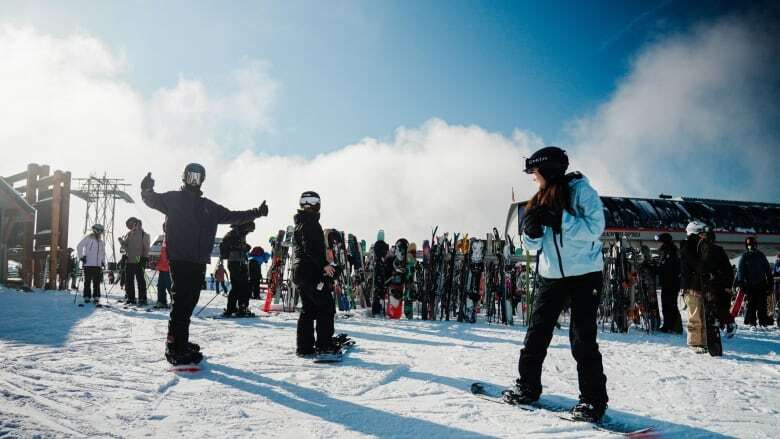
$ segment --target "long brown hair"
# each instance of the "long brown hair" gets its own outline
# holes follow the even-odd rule
[[[566,210],[573,214],[570,203],[571,191],[568,183],[565,178],[559,178],[553,182],[549,182],[535,194],[532,196],[525,206],[526,211],[536,207],[545,207],[550,208],[556,211],[561,211]]]

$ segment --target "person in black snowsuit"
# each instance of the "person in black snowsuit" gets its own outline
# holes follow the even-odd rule
[[[758,241],[753,237],[748,237],[745,241],[746,250],[740,258],[738,264],[736,285],[745,290],[745,296],[747,300],[746,309],[744,320],[745,325],[766,327],[773,324],[773,318],[767,314],[767,297],[773,286],[773,278],[772,269],[766,257],[758,248]]]
[[[231,225],[231,230],[225,235],[220,245],[220,257],[228,260],[228,268],[231,280],[231,289],[228,295],[227,307],[223,313],[223,317],[231,317],[234,313],[236,317],[250,317],[255,315],[248,309],[249,303],[249,277],[247,261],[247,253],[250,247],[246,241],[246,236],[256,228],[254,222]]]
[[[657,268],[657,272],[661,288],[662,311],[663,315],[663,323],[660,329],[661,332],[680,334],[683,332],[681,316],[678,308],[677,301],[679,294],[681,282],[681,274],[680,259],[678,255],[678,250],[671,235],[666,232],[656,236],[656,240],[662,243],[660,250],[660,256]]]
[[[253,299],[260,300],[260,285],[263,279],[262,277],[261,264],[257,258],[253,257],[249,259],[248,269],[249,277],[249,287],[250,297]]]
[[[538,192],[526,203],[524,219],[522,223],[522,242],[526,249],[537,251],[539,280],[533,310],[518,363],[519,376],[513,389],[507,389],[504,394],[510,403],[531,404],[538,400],[542,392],[542,367],[558,318],[566,305],[570,303],[571,317],[569,332],[572,354],[577,363],[580,396],[578,403],[570,410],[575,419],[597,423],[604,415],[608,401],[605,376],[597,341],[597,315],[602,287],[602,273],[603,265],[601,236],[605,227],[604,209],[597,192],[581,173],[565,174],[569,161],[565,151],[556,147],[547,147],[539,150],[526,160],[525,172],[531,174],[539,187]]]
[[[141,181],[142,199],[146,205],[166,215],[167,227],[166,240],[173,284],[172,289],[172,301],[165,352],[167,360],[173,364],[199,363],[202,358],[199,345],[189,342],[189,328],[191,315],[198,301],[213,247],[218,224],[231,224],[248,222],[268,214],[268,208],[264,200],[259,207],[244,211],[232,211],[202,196],[200,188],[205,178],[205,169],[201,165],[193,163],[186,166],[182,178],[184,184],[180,190],[161,193],[154,192],[154,182],[150,173]]]
[[[316,192],[308,191],[302,194],[299,203],[300,207],[294,218],[295,227],[293,237],[294,258],[292,264],[293,283],[303,302],[297,326],[297,342],[296,355],[307,356],[317,353],[330,353],[336,350],[333,340],[334,331],[335,303],[333,296],[333,280],[336,274],[335,267],[327,262],[324,232],[319,222],[320,214],[320,198]],[[316,340],[314,325],[316,320]]]
[[[710,227],[706,233],[702,235],[698,245],[698,254],[701,265],[701,282],[706,303],[710,304],[721,329],[726,329],[727,335],[732,336],[736,328],[733,318],[730,313],[730,307],[732,293],[731,289],[734,282],[734,270],[724,249],[716,243],[716,236]]]

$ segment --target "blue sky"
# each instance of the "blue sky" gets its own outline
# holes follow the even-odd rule
[[[162,189],[175,189],[184,164],[197,160],[208,169],[206,195],[232,208],[254,207],[267,198],[272,216],[258,224],[258,236],[268,236],[288,224],[301,191],[316,190],[324,197],[323,222],[372,237],[381,226],[391,235],[425,236],[436,223],[444,230],[483,233],[502,223],[513,188],[519,198],[530,196],[535,187],[521,170],[523,159],[544,144],[560,144],[570,152],[573,170],[583,171],[601,194],[654,197],[661,193],[695,197],[780,202],[777,154],[780,148],[780,7],[776,2],[668,1],[479,2],[475,1],[184,2],[4,1],[0,10],[0,146],[4,152],[0,175],[12,175],[31,162],[46,163],[82,177],[92,173],[128,179],[137,198],[137,182],[151,171]],[[139,205],[129,205],[121,212],[157,225],[157,214]],[[82,219],[74,217],[71,228],[83,228]]]
[[[335,149],[365,137],[388,138],[398,126],[417,126],[434,116],[455,124],[472,124],[509,135],[516,127],[534,132],[550,143],[566,143],[565,124],[603,102],[614,90],[637,50],[649,41],[707,19],[745,8],[740,2],[624,1],[479,2],[475,1],[369,2],[78,2],[5,2],[3,18],[31,24],[56,35],[79,31],[101,38],[114,50],[123,52],[129,61],[126,80],[146,95],[161,87],[172,87],[180,77],[200,80],[216,91],[223,87],[226,75],[248,57],[269,63],[269,75],[279,83],[271,130],[255,133],[255,149],[262,152],[311,155]]]

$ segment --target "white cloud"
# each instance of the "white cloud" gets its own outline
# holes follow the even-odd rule
[[[140,202],[138,183],[148,170],[154,174],[158,190],[177,190],[182,167],[193,160],[206,165],[205,195],[233,209],[247,209],[267,198],[272,216],[259,221],[253,240],[258,244],[291,222],[300,192],[315,189],[323,198],[323,225],[340,227],[372,242],[378,228],[386,229],[389,240],[402,235],[418,242],[430,235],[430,226],[439,225],[441,230],[483,234],[502,224],[513,186],[519,199],[531,195],[530,179],[521,172],[524,158],[544,143],[535,133],[518,129],[509,137],[474,126],[452,125],[435,118],[418,127],[400,127],[388,142],[370,138],[312,158],[267,155],[250,150],[254,133],[273,130],[273,105],[279,85],[269,74],[269,66],[262,61],[246,60],[228,76],[229,90],[217,92],[194,78],[180,78],[175,86],[158,90],[146,99],[121,77],[125,60],[97,39],[83,34],[59,39],[30,29],[4,26],[0,32],[0,120],[1,176],[21,171],[29,162],[45,163],[83,177],[92,172],[125,178],[134,185],[130,193]],[[612,97],[591,115],[581,118],[571,127],[573,168],[584,171],[602,193],[653,195],[661,190],[696,195],[753,198],[752,194],[778,194],[763,184],[777,180],[761,176],[777,153],[776,137],[767,130],[778,120],[778,107],[766,89],[777,86],[776,48],[769,32],[743,19],[727,19],[661,40],[642,51]],[[726,159],[760,177],[747,179],[743,186],[732,186],[713,169]],[[121,207],[120,216],[140,216],[150,232],[159,232],[160,215],[140,204]],[[83,202],[73,206],[71,241],[81,234]]]
[[[780,112],[777,96],[780,69],[777,62],[779,36],[776,27],[752,16],[723,18],[713,23],[701,25],[686,33],[670,36],[650,45],[638,54],[627,77],[621,81],[615,93],[593,115],[588,115],[575,123],[572,132],[578,163],[592,174],[597,185],[616,193],[652,196],[664,191],[682,195],[745,199],[778,197],[776,171],[769,175],[767,165],[778,153],[777,122]]]
[[[215,93],[198,80],[181,78],[173,88],[160,89],[146,100],[121,77],[123,59],[94,37],[81,35],[60,39],[31,30],[5,26],[0,33],[0,52],[8,55],[0,61],[0,141],[4,159],[0,167],[0,174],[16,173],[30,162],[45,163],[83,177],[93,172],[127,179],[133,186],[130,193],[140,203],[137,184],[147,171],[153,172],[159,190],[177,189],[182,166],[193,160],[207,166],[206,196],[235,209],[252,208],[266,198],[271,208],[271,218],[259,221],[256,242],[264,244],[265,238],[291,222],[299,194],[305,190],[318,190],[323,198],[323,224],[344,228],[370,240],[380,226],[387,230],[389,239],[405,235],[413,239],[426,237],[432,225],[439,224],[442,230],[483,233],[502,223],[513,184],[520,197],[527,179],[520,171],[523,158],[543,142],[533,133],[517,130],[511,139],[475,126],[455,126],[434,118],[418,128],[399,128],[390,142],[368,139],[313,158],[263,155],[243,149],[255,132],[273,130],[271,112],[278,83],[269,76],[266,62],[246,60],[228,78],[232,88],[226,93]],[[121,207],[119,217],[140,216],[152,233],[159,230],[160,216],[141,204]],[[83,227],[81,202],[74,202],[71,235],[74,241]]]

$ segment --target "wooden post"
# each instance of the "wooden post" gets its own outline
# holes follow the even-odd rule
[[[35,221],[24,224],[23,260],[22,275],[23,280],[27,286],[32,287],[34,277],[35,267],[33,255],[34,249],[34,241]],[[36,197],[36,182],[39,168],[37,164],[31,163],[27,167],[25,198],[30,205],[35,205]]]
[[[52,187],[51,216],[51,233],[49,258],[50,262],[48,275],[47,288],[52,289],[56,289],[60,263],[59,259],[60,251],[60,238],[62,187],[64,177],[61,171],[55,171]]]

